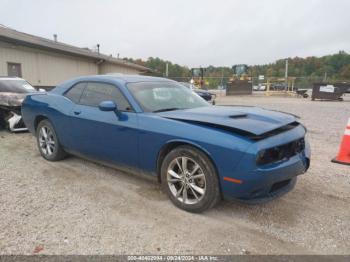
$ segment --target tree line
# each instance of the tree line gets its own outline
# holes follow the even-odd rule
[[[296,77],[313,77],[313,78],[325,76],[332,80],[350,80],[350,55],[344,51],[340,51],[340,52],[336,54],[319,57],[314,56],[303,58],[297,57],[288,59],[288,75]],[[275,77],[283,77],[285,72],[285,59],[280,59],[273,63],[265,65],[256,65],[251,67],[253,75],[263,75]]]
[[[288,75],[290,76],[308,79],[321,79],[325,78],[330,81],[350,80],[350,55],[344,51],[339,51],[338,53],[319,57],[312,56],[304,58],[298,57],[288,58]],[[191,68],[167,61],[157,57],[150,57],[146,60],[127,58],[123,59],[152,69],[153,69],[158,76],[166,76],[166,64],[168,64],[168,77],[173,78],[186,79],[191,78]],[[266,77],[284,77],[285,71],[285,59],[280,59],[273,63],[262,65],[250,65],[248,75],[255,77],[262,75]],[[211,86],[220,84],[222,77],[226,82],[233,74],[232,67],[222,66],[210,66],[206,68],[205,76],[210,83]]]

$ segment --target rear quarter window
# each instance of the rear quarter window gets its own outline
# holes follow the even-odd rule
[[[65,97],[66,97],[75,103],[78,104],[82,95],[83,92],[86,85],[86,83],[79,83],[75,85],[70,89],[66,92]]]

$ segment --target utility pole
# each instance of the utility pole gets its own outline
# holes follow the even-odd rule
[[[170,64],[166,63],[166,72],[165,73],[166,77],[168,77],[169,71],[169,65]]]
[[[288,91],[288,58],[286,59],[285,70],[285,90]]]
[[[224,73],[224,69],[222,66],[222,70],[221,74],[222,72],[221,77],[221,87],[223,87],[223,77]]]

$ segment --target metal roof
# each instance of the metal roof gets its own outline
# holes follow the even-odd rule
[[[90,49],[77,47],[60,42],[51,40],[46,38],[40,37],[25,33],[21,32],[15,30],[2,25],[0,25],[0,40],[2,40],[11,43],[19,44],[30,47],[34,47],[43,49],[67,54],[95,59],[99,61],[105,61],[110,63],[128,67],[136,69],[141,71],[148,72],[153,72],[153,70],[149,68],[126,61],[122,59],[115,58],[107,55],[96,52],[91,51]]]

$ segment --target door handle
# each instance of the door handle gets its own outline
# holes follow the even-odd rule
[[[79,110],[75,110],[77,111],[73,111],[75,115],[80,115],[81,113],[81,111]]]

